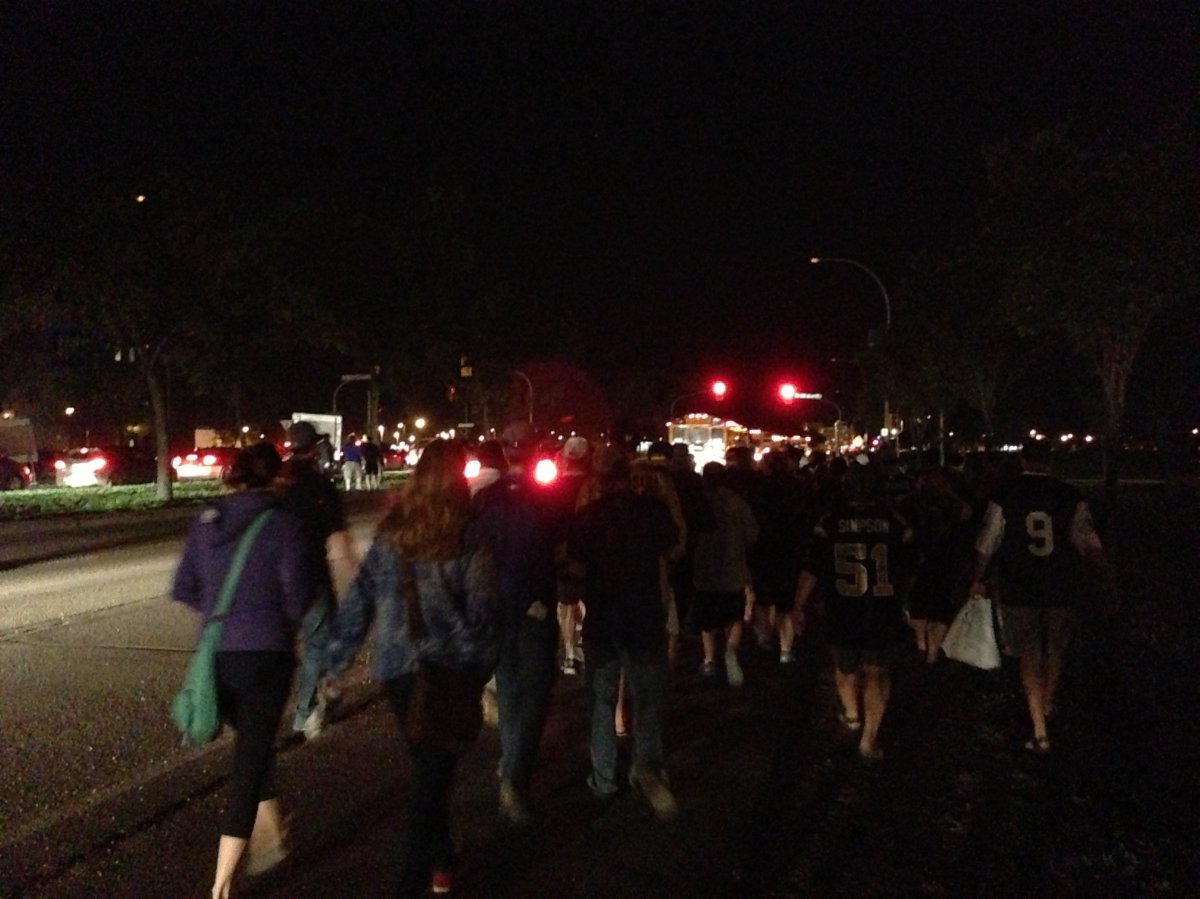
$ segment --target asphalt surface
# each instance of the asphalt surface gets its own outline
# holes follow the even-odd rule
[[[1200,700],[1194,590],[1181,590],[1163,558],[1194,559],[1171,546],[1158,558],[1147,545],[1125,561],[1130,593],[1139,600],[1113,622],[1089,624],[1071,657],[1050,757],[1032,757],[1020,748],[1028,732],[1013,669],[982,673],[948,661],[929,667],[906,654],[897,666],[892,702],[881,736],[887,755],[879,762],[863,762],[836,718],[828,660],[818,624],[801,642],[798,664],[786,669],[751,644],[742,649],[747,685],[737,690],[700,681],[698,640],[686,639],[667,717],[667,766],[682,810],[678,821],[662,825],[643,801],[627,793],[603,806],[587,790],[586,700],[582,678],[559,677],[533,789],[534,823],[514,829],[496,815],[497,735],[488,729],[462,762],[452,810],[463,863],[455,895],[475,897],[824,897],[1188,897],[1200,895],[1200,846],[1194,828],[1200,795],[1196,731],[1180,713]],[[166,749],[169,763],[131,771],[104,790],[64,799],[61,808],[27,813],[0,850],[0,895],[48,897],[188,897],[208,895],[229,739],[198,750]],[[407,764],[397,727],[361,663],[338,722],[313,743],[283,743],[278,780],[293,821],[293,853],[278,869],[245,885],[242,895],[266,897],[369,897],[390,895],[404,829]],[[118,728],[130,744],[169,739],[169,723],[158,705]],[[48,770],[66,760],[0,729],[6,754],[44,752]],[[120,740],[104,749],[119,768]],[[54,715],[54,688],[46,685],[47,714]]]
[[[455,831],[465,862],[455,895],[488,897],[803,896],[1191,896],[1200,885],[1192,833],[1166,830],[1169,821],[1193,821],[1197,790],[1192,773],[1176,769],[1154,728],[1140,737],[1116,709],[1097,702],[1096,693],[1075,680],[1050,758],[1031,758],[1020,749],[1023,722],[1011,670],[984,674],[949,662],[928,669],[909,658],[901,665],[883,738],[888,754],[881,762],[863,762],[835,718],[828,667],[817,637],[808,638],[797,665],[786,670],[757,648],[742,651],[748,680],[741,690],[703,683],[694,672],[697,645],[690,643],[676,681],[667,734],[668,767],[681,808],[680,819],[664,825],[631,793],[602,806],[586,790],[585,698],[582,678],[559,678],[534,788],[535,823],[522,829],[504,824],[495,813],[498,737],[489,729],[463,761],[454,800]],[[276,870],[245,886],[246,897],[385,897],[394,881],[403,825],[407,761],[394,723],[372,682],[361,673],[339,721],[315,742],[286,745],[279,759],[279,780],[293,822],[293,854]],[[180,753],[187,763],[94,801],[83,814],[9,847],[0,886],[3,895],[189,897],[207,895],[228,745],[225,739],[211,747]],[[1114,727],[1132,738],[1113,741]],[[1106,652],[1098,639],[1088,652]]]

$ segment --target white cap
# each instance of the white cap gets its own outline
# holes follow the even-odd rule
[[[569,438],[565,441],[562,450],[562,454],[564,458],[574,460],[580,460],[586,458],[590,449],[590,445],[587,439],[581,436],[576,435]]]

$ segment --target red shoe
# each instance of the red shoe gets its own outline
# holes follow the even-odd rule
[[[453,873],[446,871],[434,871],[431,884],[431,890],[433,894],[440,895],[450,894],[453,889]]]

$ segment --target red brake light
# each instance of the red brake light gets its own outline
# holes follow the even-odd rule
[[[54,468],[58,471],[63,471],[67,468],[65,460],[59,459],[54,461]]]
[[[207,466],[211,466],[216,464],[217,460],[216,455],[209,453],[204,456],[202,460],[203,464]]]
[[[547,485],[555,481],[558,476],[558,468],[552,459],[542,459],[537,462],[534,471],[534,479],[538,484]]]
[[[171,463],[172,467],[178,469],[182,462],[182,458],[179,456],[177,456],[172,459]]]
[[[464,470],[464,476],[469,480],[476,478],[480,474],[481,468],[481,464],[478,459],[472,459],[467,461]]]
[[[92,470],[98,472],[107,467],[108,461],[104,456],[95,456],[91,462],[91,466]]]

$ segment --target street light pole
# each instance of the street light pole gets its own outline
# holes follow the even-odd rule
[[[858,261],[846,258],[820,257],[811,257],[810,264],[833,263],[842,263],[851,265],[866,273],[874,282],[882,295],[885,305],[886,329],[890,330],[892,319],[890,298],[882,281],[870,268]]]
[[[354,374],[343,374],[339,383],[335,388],[332,399],[331,410],[333,415],[337,416],[337,398],[339,390],[348,383],[359,381],[368,381],[372,380],[374,376],[369,373],[358,373]]]
[[[532,429],[534,418],[534,389],[530,378],[523,372],[519,370],[513,370],[513,374],[523,379],[528,387],[528,422]]]
[[[882,281],[873,270],[864,264],[853,259],[838,257],[812,257],[809,262],[814,265],[824,263],[841,263],[850,265],[857,268],[867,274],[873,281],[878,288],[883,298],[885,309],[885,315],[886,331],[890,331],[892,318],[890,298]],[[890,429],[891,422],[890,417],[889,401],[885,390],[884,403],[884,427]]]

